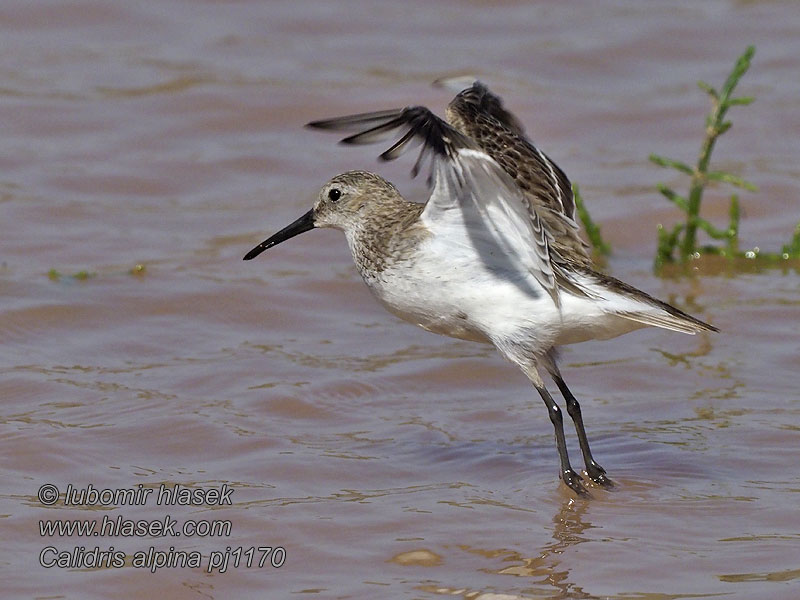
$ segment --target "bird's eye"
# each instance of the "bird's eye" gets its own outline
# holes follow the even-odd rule
[[[339,200],[341,196],[341,192],[338,188],[333,188],[329,190],[328,197],[331,201],[335,201]]]

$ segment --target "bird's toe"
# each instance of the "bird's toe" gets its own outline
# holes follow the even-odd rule
[[[561,472],[561,478],[565,484],[579,496],[590,498],[591,496],[582,483],[582,477],[575,471],[571,469]]]

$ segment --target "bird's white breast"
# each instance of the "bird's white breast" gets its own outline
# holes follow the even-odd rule
[[[494,336],[500,331],[510,331],[522,324],[527,327],[543,325],[542,320],[534,316],[535,312],[554,313],[555,308],[549,296],[532,280],[521,287],[513,281],[516,275],[513,269],[505,270],[505,261],[500,260],[488,265],[472,248],[455,246],[450,243],[442,243],[434,238],[419,245],[413,253],[398,260],[389,261],[386,269],[379,273],[361,273],[365,281],[377,298],[394,314],[429,331],[457,338],[485,342],[490,342],[489,331]],[[553,314],[544,314],[545,319],[552,318]]]
[[[452,238],[438,238],[434,236],[416,247],[412,253],[387,262],[387,268],[380,272],[361,273],[372,292],[390,312],[431,332],[468,340],[525,346],[527,353],[540,354],[555,346],[618,336],[641,326],[612,314],[614,299],[588,299],[561,291],[559,308],[533,275],[524,271],[515,260],[478,250],[469,245],[454,244]]]

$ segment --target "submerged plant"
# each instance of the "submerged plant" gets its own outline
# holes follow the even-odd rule
[[[70,275],[63,274],[54,268],[51,268],[48,272],[47,276],[52,281],[61,281],[65,279],[68,279],[76,281],[85,281],[95,276],[95,273],[84,270],[78,271]]]

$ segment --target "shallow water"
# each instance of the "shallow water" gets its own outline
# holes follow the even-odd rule
[[[742,246],[778,250],[799,219],[800,8],[781,1],[501,3],[190,2],[10,1],[0,4],[0,251],[0,393],[0,529],[6,550],[0,559],[3,597],[328,598],[800,598],[800,479],[796,453],[800,442],[798,276],[793,269],[660,280],[651,273],[656,224],[677,218],[652,184],[686,182],[647,162],[650,151],[693,161],[707,105],[694,81],[720,83],[748,42],[759,48],[740,93],[757,95],[755,105],[731,110],[734,128],[719,141],[715,163],[755,182],[760,192],[743,194]],[[564,349],[561,371],[581,402],[594,452],[619,486],[612,492],[596,490],[592,501],[576,500],[558,483],[551,426],[540,400],[523,375],[486,347],[427,334],[385,313],[359,281],[340,233],[313,231],[246,264],[241,258],[251,247],[307,210],[319,186],[337,171],[371,167],[390,178],[411,198],[424,197],[424,183],[408,179],[409,161],[377,165],[378,148],[339,149],[335,138],[301,128],[311,119],[417,103],[442,111],[449,97],[428,82],[461,72],[474,72],[501,93],[537,141],[577,183],[615,250],[608,271],[721,327],[722,334],[691,337],[652,330]],[[171,506],[150,500],[138,506],[44,507],[36,493],[45,484],[113,489],[231,486],[232,505]],[[230,534],[204,537],[40,536],[40,520],[103,519],[230,521]],[[101,569],[39,566],[40,550],[122,550],[126,567]],[[264,546],[285,548],[282,567],[234,565],[208,574],[209,557]],[[150,548],[201,553],[202,567],[134,568],[133,554]],[[724,217],[729,190],[717,187],[705,199],[708,213]]]

